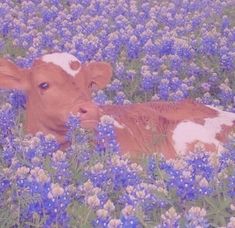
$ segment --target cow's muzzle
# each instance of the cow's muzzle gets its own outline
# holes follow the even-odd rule
[[[81,123],[81,127],[85,128],[94,129],[97,125],[100,119],[100,117],[102,113],[101,109],[95,104],[90,102],[85,102],[87,103],[80,103],[78,104],[73,112],[73,113],[78,115],[80,119]]]

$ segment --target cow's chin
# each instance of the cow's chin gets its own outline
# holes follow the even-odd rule
[[[91,129],[91,130],[96,128],[98,124],[98,121],[96,120],[81,120],[81,127],[87,129]]]

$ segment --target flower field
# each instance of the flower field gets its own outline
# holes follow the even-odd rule
[[[24,107],[26,99],[22,91],[10,90],[0,90],[0,227],[103,227],[114,228],[155,227],[159,228],[186,227],[192,228],[207,227],[235,227],[235,134],[231,136],[222,153],[211,154],[199,147],[185,156],[172,160],[165,160],[157,150],[153,155],[134,161],[126,155],[120,155],[112,121],[101,121],[97,128],[97,136],[81,128],[79,119],[71,115],[67,122],[68,131],[66,136],[73,144],[65,151],[61,151],[53,135],[44,135],[39,132],[33,136],[25,133],[23,125],[25,117]],[[177,101],[186,98],[191,98],[208,105],[212,105],[235,113],[235,0],[44,0],[3,0],[0,4],[0,57],[8,58],[22,67],[30,67],[35,58],[51,52],[68,52],[74,55],[82,62],[93,60],[100,60],[110,62],[113,68],[113,79],[106,89],[93,93],[93,100],[98,104],[122,104],[160,100]],[[93,145],[94,137],[98,143]]]

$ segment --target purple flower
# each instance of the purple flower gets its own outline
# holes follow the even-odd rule
[[[100,105],[104,105],[108,99],[107,95],[105,93],[103,90],[99,90],[96,94],[94,98],[93,99],[95,103]],[[109,90],[111,89],[109,88],[114,86],[112,86],[111,86],[106,89]]]
[[[123,93],[125,92],[119,91],[115,97],[114,96],[114,100],[115,104],[120,104],[118,105],[124,104],[124,102],[126,99],[126,95]]]
[[[140,228],[141,226],[141,224],[137,217],[133,216],[122,216],[120,219],[122,223],[122,227],[125,228],[138,228],[138,227]]]
[[[203,37],[201,44],[202,51],[204,54],[211,55],[216,55],[218,52],[218,44],[216,38],[215,38],[211,36],[207,36]]]
[[[163,40],[159,47],[159,55],[162,56],[166,55],[175,54],[174,45],[174,40],[170,39],[165,39],[167,40]]]
[[[235,62],[235,54],[232,54],[234,55],[227,53],[229,54],[225,54],[221,56],[220,61],[220,65],[222,70],[226,71],[230,71],[234,69],[235,65],[234,66]]]
[[[206,214],[206,210],[202,208],[198,207],[193,207],[191,208],[190,208],[186,215],[186,226],[190,228],[193,228],[198,226],[207,228],[209,225],[208,220],[205,218]]]
[[[119,150],[119,146],[116,140],[116,137],[114,129],[115,120],[114,120],[108,116],[105,116],[101,117],[101,123],[98,124],[97,129],[97,138],[96,136],[97,146],[96,144],[97,149],[96,149],[99,153],[112,152],[117,153]]]
[[[24,108],[26,104],[26,98],[24,94],[22,92],[18,91],[13,91],[11,94],[10,92],[9,101],[14,108],[19,109],[17,108],[22,108],[22,107]]]

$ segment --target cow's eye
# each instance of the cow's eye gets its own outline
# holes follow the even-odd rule
[[[41,83],[39,84],[39,88],[45,90],[49,88],[49,84],[46,82]]]

